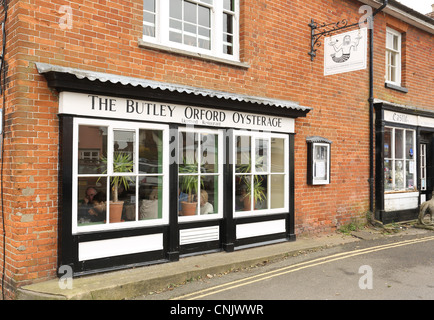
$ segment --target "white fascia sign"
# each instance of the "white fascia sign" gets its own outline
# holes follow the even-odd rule
[[[165,123],[177,123],[194,126],[194,125],[245,129],[292,133],[294,132],[294,119],[285,117],[265,115],[236,111],[204,108],[202,107],[181,105],[113,97],[91,94],[68,92],[61,92],[59,102],[59,113],[84,116],[131,120],[147,121]]]

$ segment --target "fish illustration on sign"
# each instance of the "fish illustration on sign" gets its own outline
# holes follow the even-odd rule
[[[331,57],[334,62],[338,63],[342,63],[346,61],[350,58],[351,52],[351,50],[356,51],[360,41],[363,38],[360,35],[356,36],[355,41],[352,41],[351,36],[347,34],[348,35],[345,35],[341,44],[337,43],[340,41],[338,39],[334,41],[329,43],[329,45],[333,47],[335,51],[335,53],[331,54]]]

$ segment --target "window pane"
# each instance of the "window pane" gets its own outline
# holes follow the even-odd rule
[[[203,39],[199,38],[198,41],[198,47],[205,49],[211,49],[211,44],[210,40]]]
[[[106,163],[101,160],[107,156],[107,127],[80,125],[79,127],[78,158],[78,174],[94,174],[106,172],[107,168]]]
[[[284,175],[278,174],[280,175],[271,175],[270,198],[271,196],[270,203],[271,209],[279,208],[283,208],[284,206],[284,202],[286,194],[285,193],[284,183],[285,179],[285,175]]]
[[[401,159],[404,157],[403,150],[403,130],[401,129],[395,129],[395,158],[397,159]]]
[[[184,23],[184,31],[188,33],[191,33],[195,35],[197,34],[197,29],[196,25],[191,24],[187,23]]]
[[[189,216],[198,214],[197,213],[198,197],[198,189],[199,175],[183,175],[179,177],[179,214],[183,216]]]
[[[201,134],[201,156],[200,160],[201,166],[201,173],[218,173],[218,136],[214,134]]]
[[[399,40],[398,36],[394,35],[393,36],[393,42],[392,47],[393,49],[398,51],[399,49]]]
[[[393,34],[392,34],[388,32],[387,31],[386,40],[386,47],[389,48],[393,48]]]
[[[234,11],[234,0],[223,0],[223,8],[226,10]]]
[[[251,190],[251,175],[237,175],[235,178],[235,211],[251,211],[251,196],[250,198]]]
[[[144,25],[143,28],[143,35],[153,37],[155,37],[155,27],[151,26]]]
[[[210,10],[211,9],[202,6],[198,6],[198,15],[199,17],[198,24],[201,26],[207,27],[211,27]]]
[[[149,130],[139,129],[139,173],[150,173],[157,174],[162,173],[163,152],[162,151],[163,146],[162,143],[162,131],[158,130]]]
[[[236,158],[235,171],[238,173],[246,173],[251,172],[251,138],[248,136],[237,136],[236,139]]]
[[[171,31],[169,34],[169,40],[174,42],[181,43],[182,43],[182,35],[181,33],[173,32]]]
[[[392,161],[390,160],[384,160],[384,183],[385,191],[392,191],[393,189],[393,180]]]
[[[233,19],[232,15],[226,14],[226,12],[223,16],[224,21],[223,22],[223,31],[226,33],[233,34]]]
[[[397,55],[394,53],[390,53],[390,64],[392,67],[396,67],[397,65]]]
[[[144,0],[144,10],[152,12],[155,12],[155,0]]]
[[[255,210],[259,210],[268,209],[268,176],[266,175],[255,175],[253,181],[253,196],[252,194],[254,207]]]
[[[132,209],[133,213],[129,212],[129,216],[130,218],[133,214],[135,218],[135,210],[133,207],[135,203],[135,196],[136,176],[111,176],[110,179],[110,187],[111,193],[110,198],[109,219],[110,223],[114,223],[121,222],[128,220],[125,215],[127,208]]]
[[[196,37],[187,35],[184,35],[184,38],[183,43],[187,45],[193,46],[197,46],[197,41]]]
[[[413,160],[407,160],[406,163],[406,189],[411,190],[413,190],[415,181],[414,182],[415,163]]]
[[[403,190],[404,188],[404,165],[402,160],[396,160],[395,163],[395,190]]]
[[[144,12],[144,21],[150,23],[148,24],[154,25],[155,23],[155,14],[146,12]]]
[[[198,171],[197,155],[196,154],[198,146],[198,134],[190,132],[179,132],[179,173],[197,173]]]
[[[392,146],[392,129],[390,128],[385,128],[384,131],[384,158],[391,158],[392,156],[391,150]]]
[[[413,131],[406,130],[405,132],[406,134],[406,148],[405,157],[408,159],[413,159],[414,151],[414,138]]]
[[[268,170],[268,139],[255,139],[255,170],[258,172],[267,172]]]
[[[184,21],[190,22],[196,24],[197,22],[197,5],[187,1],[184,1]]]
[[[271,141],[271,172],[283,172],[284,170],[284,144],[285,140],[284,139],[276,138],[272,138]]]
[[[105,222],[106,218],[106,205],[107,199],[106,195],[107,185],[107,179],[104,177],[83,177],[78,179],[78,207],[77,222],[78,226],[81,226],[95,224],[101,224]]]
[[[133,164],[135,160],[134,155],[134,151],[135,131],[129,131],[113,130],[114,137],[113,150],[114,150],[113,157],[113,173],[129,172],[133,172]]]
[[[139,196],[139,220],[146,220],[153,219],[162,218],[162,204],[164,200],[162,196],[163,192],[163,180],[161,176],[148,176],[146,177],[140,177]]]
[[[170,17],[173,18],[177,19],[182,20],[182,0],[171,0],[170,3]]]
[[[209,176],[202,176],[201,180],[200,203],[200,215],[209,214],[213,214],[218,212],[218,196],[219,198],[218,189],[218,176],[213,175]]]

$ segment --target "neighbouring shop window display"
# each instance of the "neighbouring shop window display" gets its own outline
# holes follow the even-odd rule
[[[223,199],[222,190],[222,178],[223,158],[222,149],[223,145],[221,132],[213,130],[204,130],[193,129],[189,130],[180,130],[179,135],[179,164],[178,211],[181,220],[197,217],[198,218],[213,218],[222,216],[222,203]]]
[[[416,181],[415,131],[414,130],[399,128],[385,127],[384,136],[384,185],[385,191],[414,191],[416,187],[415,185]]]
[[[287,192],[288,190],[288,168],[286,159],[288,159],[288,141],[286,136],[277,134],[254,132],[236,132],[234,135],[234,209],[236,217],[247,213],[254,214],[271,213],[279,211],[281,212],[286,210],[288,206]]]
[[[76,142],[74,147],[75,159],[74,177],[76,210],[72,211],[76,213],[75,226],[80,230],[97,230],[114,227],[121,225],[162,223],[167,221],[166,204],[169,196],[165,190],[168,178],[167,159],[163,158],[167,151],[164,143],[167,139],[167,129],[161,125],[150,125],[81,119],[75,119]]]
[[[232,0],[144,0],[143,19],[143,40],[149,42],[201,53],[238,60],[238,0]]]

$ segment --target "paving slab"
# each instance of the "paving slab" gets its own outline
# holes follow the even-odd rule
[[[183,283],[194,278],[205,277],[209,274],[218,274],[267,262],[271,262],[293,255],[302,251],[336,246],[350,242],[359,241],[359,239],[351,236],[336,233],[317,237],[302,237],[290,242],[284,242],[228,252],[219,252],[185,257],[175,262],[171,262],[87,276],[72,279],[72,288],[63,289],[61,284],[65,284],[64,280],[55,279],[25,286],[19,289],[17,293],[17,300],[115,300],[130,299],[148,292],[159,291],[164,289],[171,285]]]

